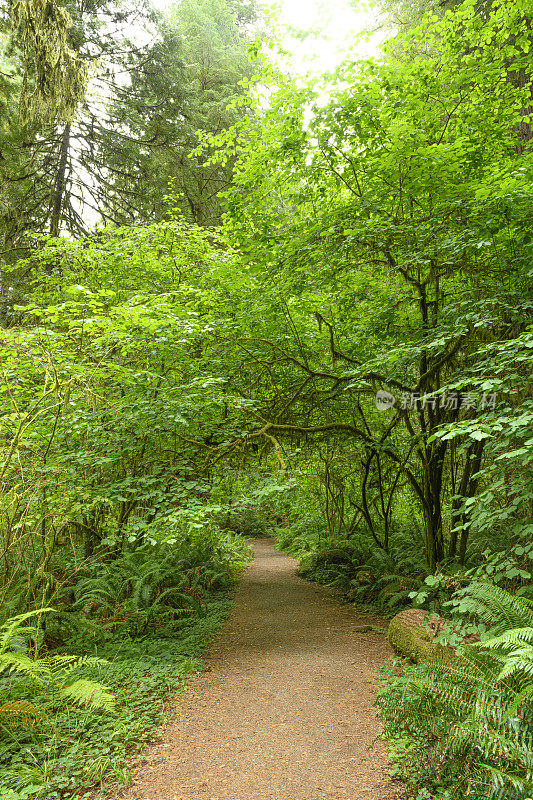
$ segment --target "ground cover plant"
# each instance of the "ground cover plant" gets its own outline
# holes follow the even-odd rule
[[[44,609],[6,622],[2,630],[3,653],[0,657],[1,734],[0,781],[3,795],[13,800],[31,797],[82,797],[97,785],[105,795],[112,787],[129,783],[131,758],[158,736],[158,729],[165,718],[165,701],[184,687],[188,675],[200,668],[201,656],[214,634],[218,631],[231,605],[231,588],[249,556],[245,546],[234,536],[226,538],[224,545],[212,535],[200,538],[197,533],[184,538],[171,556],[153,544],[144,560],[125,556],[115,562],[103,581],[101,573],[92,578],[80,577],[73,593],[77,599],[73,604],[58,603],[58,610]],[[121,589],[112,586],[115,575]],[[151,568],[139,569],[139,562]],[[180,586],[164,586],[181,581]]]
[[[532,675],[533,601],[513,595],[490,584],[475,583],[462,596],[471,620],[476,620],[483,626],[479,644],[462,646],[454,658],[407,667],[402,675],[390,678],[379,699],[399,773],[419,797],[457,798],[467,796],[483,798],[511,798],[519,800],[529,797],[533,783],[533,764],[531,744],[533,734]],[[451,637],[440,637],[447,643]]]
[[[2,677],[2,695],[10,699],[2,704],[2,738],[0,770],[0,784],[4,796],[14,800],[31,797],[56,798],[82,796],[95,786],[109,787],[128,784],[132,757],[157,737],[159,727],[165,719],[165,700],[183,688],[188,675],[201,667],[200,657],[213,634],[218,630],[228,611],[229,599],[211,599],[202,618],[182,619],[179,625],[162,625],[156,630],[142,636],[99,642],[93,635],[91,643],[100,653],[97,659],[81,658],[73,673],[77,680],[102,684],[112,701],[112,707],[87,709],[69,705],[33,686],[31,694],[33,708],[25,707],[28,688],[18,676]],[[72,652],[88,652],[73,640],[67,644]],[[95,698],[92,687],[88,696]]]

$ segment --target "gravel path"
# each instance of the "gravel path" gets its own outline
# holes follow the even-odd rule
[[[254,546],[256,557],[241,582],[230,619],[209,652],[204,673],[193,679],[186,691],[176,697],[170,724],[163,731],[163,742],[149,750],[132,787],[119,795],[122,800],[361,800],[393,800],[401,795],[389,777],[385,744],[375,740],[380,730],[374,702],[378,668],[391,653],[383,635],[355,631],[363,626],[385,624],[342,603],[327,589],[307,582],[296,575],[297,561],[275,551],[271,540],[259,540]]]

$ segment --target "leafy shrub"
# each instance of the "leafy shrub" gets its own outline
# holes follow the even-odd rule
[[[114,710],[114,698],[101,684],[82,677],[72,680],[82,668],[103,663],[97,658],[84,656],[79,658],[65,654],[37,658],[30,650],[30,642],[38,633],[38,627],[22,624],[52,611],[54,609],[41,609],[37,612],[19,615],[0,626],[0,722],[8,736],[15,727],[28,724],[31,728],[35,722],[49,721],[46,709],[56,707],[66,700],[93,710],[97,709]],[[45,698],[45,705],[34,705],[30,699],[35,695]]]
[[[53,702],[40,685],[36,685],[31,702],[47,716],[41,719],[33,716],[29,724],[6,727],[6,721],[0,721],[0,795],[11,800],[24,800],[29,797],[45,797],[49,800],[70,797],[96,785],[127,784],[130,778],[128,764],[132,754],[142,749],[156,737],[164,716],[164,701],[183,686],[187,675],[200,667],[198,659],[227,614],[230,604],[229,600],[219,597],[207,599],[206,614],[200,618],[193,616],[175,621],[170,628],[163,628],[142,638],[117,637],[107,642],[104,636],[91,642],[98,658],[82,658],[87,646],[86,637],[71,640],[65,645],[79,657],[69,663],[76,666],[75,677],[86,682],[104,682],[115,698],[116,713],[87,709],[76,705]],[[56,659],[66,658],[57,654]]]
[[[249,558],[249,551],[242,537],[232,533],[203,528],[182,533],[168,542],[159,542],[154,539],[113,559],[100,560],[77,574],[77,581],[73,587],[74,602],[70,601],[71,586],[64,595],[63,613],[47,625],[47,637],[57,642],[63,641],[66,634],[99,638],[102,632],[90,623],[96,620],[107,632],[108,637],[119,635],[140,636],[150,630],[160,628],[181,617],[191,614],[204,615],[205,601],[210,592],[229,588]]]
[[[416,530],[399,532],[392,537],[388,553],[377,547],[363,534],[356,534],[349,538],[327,539],[313,535],[292,535],[292,530],[277,538],[279,547],[300,558],[299,573],[307,579],[338,588],[351,600],[371,604],[382,610],[392,610],[411,603],[410,594],[421,586],[427,574],[427,567],[419,542],[419,534]]]
[[[0,666],[8,676],[0,675],[0,795],[15,800],[36,796],[53,800],[68,797],[107,781],[123,784],[129,781],[128,761],[132,752],[143,748],[155,736],[163,714],[163,701],[184,684],[185,676],[199,666],[198,658],[227,613],[230,604],[224,594],[232,585],[251,555],[242,537],[204,525],[179,532],[170,529],[167,542],[148,535],[144,544],[115,556],[112,552],[98,554],[97,561],[73,572],[74,580],[65,586],[60,611],[42,616],[40,628],[25,625],[36,613],[22,615],[0,629]]]
[[[259,506],[249,505],[242,505],[229,510],[229,509],[217,515],[216,520],[222,529],[232,531],[246,538],[255,538],[270,537],[274,535],[276,530],[276,514],[267,511]]]
[[[451,800],[467,797],[477,800],[524,800],[530,796],[533,783],[533,681],[533,603],[492,585],[479,584],[468,588],[468,615],[486,625],[488,629],[481,643],[466,646],[453,661],[444,663],[434,662],[409,667],[400,675],[389,675],[379,701],[387,732],[392,739],[399,773],[411,787],[429,791],[436,798]]]

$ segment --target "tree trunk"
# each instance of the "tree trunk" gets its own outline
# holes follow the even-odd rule
[[[424,466],[424,479],[423,483],[425,499],[424,508],[425,535],[426,541],[426,555],[429,568],[433,571],[439,562],[444,558],[444,545],[442,515],[442,481],[444,461],[444,456],[446,449],[446,442],[432,449],[428,460]]]
[[[61,219],[61,215],[66,185],[66,176],[68,156],[70,143],[70,136],[71,128],[70,123],[66,124],[62,135],[58,166],[51,203],[50,232],[51,236],[56,237],[59,235]]]
[[[467,450],[466,460],[457,494],[452,501],[452,514],[451,518],[452,530],[452,537],[450,543],[449,556],[453,558],[457,555],[457,543],[459,538],[459,558],[461,565],[464,561],[469,534],[469,514],[460,511],[465,499],[474,497],[480,480],[475,476],[479,473],[485,440],[473,442]]]

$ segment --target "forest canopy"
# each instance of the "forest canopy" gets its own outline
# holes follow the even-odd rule
[[[533,167],[531,53],[533,7],[530,0],[385,2],[375,13],[384,41],[375,58],[358,58],[356,47],[333,72],[293,76],[283,60],[279,29],[256,3],[237,0],[182,0],[164,11],[130,0],[75,2],[25,0],[0,4],[0,392],[0,557],[3,623],[23,613],[41,620],[38,647],[90,652],[88,628],[106,618],[133,635],[145,634],[160,614],[200,614],[202,601],[247,560],[239,534],[276,533],[279,546],[301,559],[301,572],[387,614],[414,605],[453,621],[446,641],[465,649],[460,669],[423,664],[392,679],[381,705],[412,797],[526,800],[533,784],[532,733],[533,391]],[[39,712],[17,707],[30,739],[44,746],[34,729]],[[50,774],[56,797],[68,797],[54,755]],[[14,788],[0,753],[0,785]],[[11,757],[19,740],[7,733],[5,752]]]

